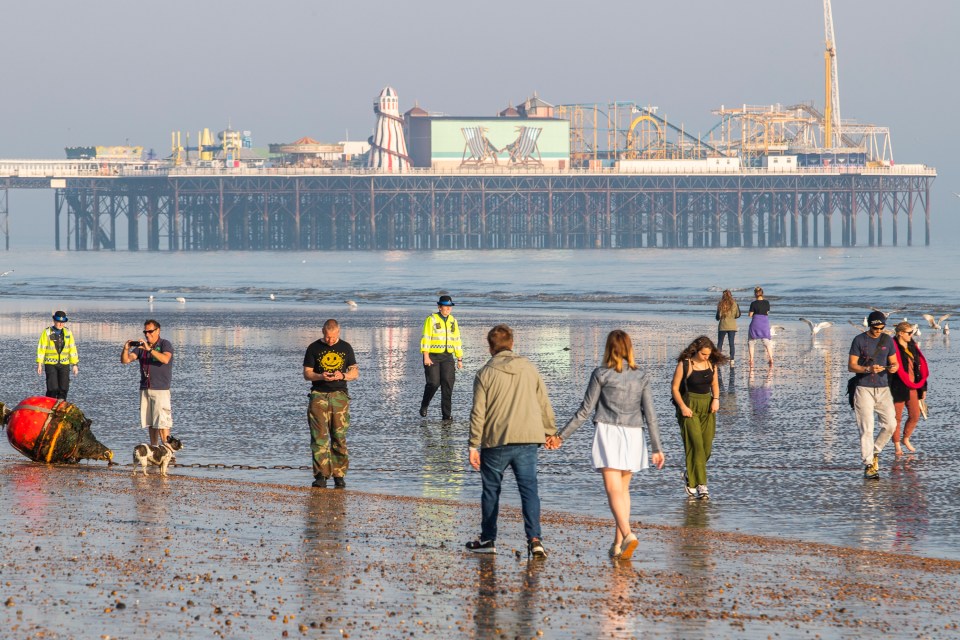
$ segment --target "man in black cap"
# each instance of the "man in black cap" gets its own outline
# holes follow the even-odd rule
[[[459,324],[451,314],[454,303],[449,295],[441,295],[438,301],[438,312],[427,317],[424,323],[420,349],[422,353],[426,382],[419,412],[421,417],[426,417],[428,407],[438,388],[441,389],[441,414],[444,422],[452,422],[452,393],[455,380],[455,368],[462,368],[462,345]]]
[[[879,479],[879,454],[892,437],[896,427],[895,409],[888,382],[888,374],[896,373],[898,366],[892,338],[884,332],[886,317],[882,312],[874,311],[868,317],[868,330],[855,337],[849,350],[848,371],[857,374],[853,405],[860,434],[861,456],[864,467],[864,479]],[[874,439],[875,415],[879,418],[881,430]]]
[[[36,358],[38,375],[46,374],[46,396],[66,400],[70,382],[70,367],[72,366],[74,375],[78,375],[78,353],[75,341],[70,330],[65,327],[68,318],[65,312],[57,309],[52,316],[53,326],[44,329],[39,339]]]

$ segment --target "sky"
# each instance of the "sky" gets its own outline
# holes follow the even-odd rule
[[[385,85],[397,89],[402,112],[415,105],[452,115],[490,115],[535,93],[553,104],[627,101],[659,107],[659,113],[690,132],[707,131],[718,121],[711,111],[721,106],[787,104],[810,100],[822,110],[824,98],[824,29],[822,0],[692,0],[585,3],[489,0],[483,3],[284,0],[271,3],[242,0],[138,2],[107,0],[86,3],[54,1],[9,3],[4,7],[0,59],[5,61],[0,92],[0,158],[63,158],[65,146],[135,144],[168,156],[171,131],[232,128],[251,131],[257,147],[307,136],[326,142],[368,138],[375,122],[371,103]],[[939,240],[960,235],[960,187],[954,116],[960,97],[955,66],[960,62],[960,4],[954,0],[837,0],[833,1],[842,117],[890,127],[896,163],[922,163],[939,169],[932,200],[935,237]],[[12,245],[52,246],[53,194],[18,190],[9,195]]]

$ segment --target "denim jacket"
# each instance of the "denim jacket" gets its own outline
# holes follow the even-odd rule
[[[652,454],[661,451],[658,423],[651,393],[649,376],[639,370],[632,370],[627,367],[619,374],[614,368],[598,367],[593,371],[583,400],[578,410],[558,434],[564,439],[573,434],[587,419],[591,411],[595,411],[594,421],[622,427],[642,428],[646,422]]]

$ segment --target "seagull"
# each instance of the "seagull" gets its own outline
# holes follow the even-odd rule
[[[357,309],[358,305],[357,304],[354,300],[346,300],[345,303],[351,310],[353,310]]]
[[[274,293],[270,293],[269,295],[269,299],[271,300],[275,300],[276,298],[275,294]]]
[[[153,296],[152,294],[148,296],[148,301],[149,303],[153,303],[154,301],[154,294]]]
[[[895,313],[897,313],[903,310],[902,308],[895,309],[889,312],[874,307],[870,307],[872,311],[876,311],[881,313],[884,315],[885,319],[889,319],[889,316]]]
[[[815,323],[805,318],[800,317],[799,320],[807,324],[811,331],[811,335],[814,336],[822,330],[828,327],[833,326],[833,323],[828,321],[820,322],[815,324]]]
[[[942,326],[942,331],[945,336],[950,334],[950,330],[949,325],[945,322],[944,322]]]
[[[176,301],[181,304],[185,304],[186,303],[186,299],[183,297],[178,297],[177,296]]]
[[[1,273],[0,272],[0,277],[6,276],[14,272],[14,270],[12,269],[10,270],[5,271]]]
[[[940,330],[943,322],[953,314],[946,314],[936,318],[929,314],[921,314],[928,322],[931,328],[935,330]]]
[[[771,326],[771,336],[775,336],[782,332],[786,331],[786,327],[778,325],[773,325],[775,326]]]
[[[853,327],[858,329],[859,330],[863,328],[863,325],[862,325],[851,320],[846,321]]]

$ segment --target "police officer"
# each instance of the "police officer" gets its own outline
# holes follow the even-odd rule
[[[428,407],[438,388],[441,390],[441,412],[443,421],[448,422],[452,421],[452,393],[455,380],[455,368],[462,368],[462,345],[458,321],[450,314],[454,303],[449,295],[441,295],[438,301],[438,312],[427,317],[424,323],[420,348],[422,355],[426,382],[419,412],[421,417],[426,417]]]
[[[36,358],[38,375],[46,375],[46,396],[66,400],[70,382],[70,367],[72,366],[74,375],[78,375],[78,353],[75,341],[71,331],[65,327],[68,317],[64,311],[59,310],[54,312],[52,319],[55,324],[44,329],[39,339]]]

